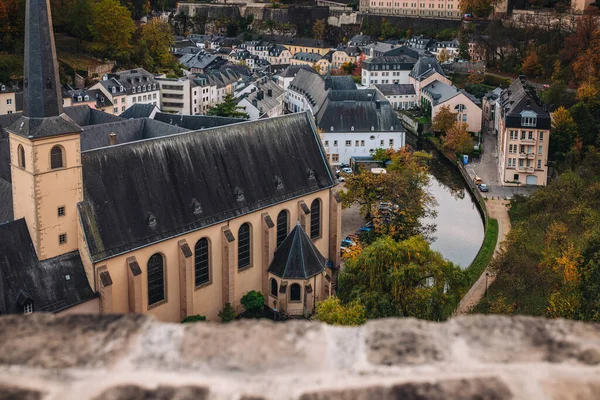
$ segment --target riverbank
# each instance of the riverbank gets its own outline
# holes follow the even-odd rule
[[[507,209],[508,201],[504,200],[488,200],[489,221],[496,221],[496,242],[493,253],[486,259],[487,254],[481,257],[481,265],[474,264],[470,276],[478,277],[460,303],[453,316],[464,315],[470,313],[475,306],[481,301],[486,294],[488,288],[495,281],[495,275],[489,268],[490,261],[498,254],[505,239],[511,228],[510,220]],[[488,242],[488,235],[486,230],[486,238],[483,243]],[[491,234],[489,240],[492,240]],[[478,274],[478,270],[482,271]]]

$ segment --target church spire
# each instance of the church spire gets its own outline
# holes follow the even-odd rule
[[[25,75],[24,86],[24,99],[23,116],[31,118],[42,118],[59,116],[63,112],[62,101],[62,93],[60,84],[50,7],[50,0],[27,0],[26,9],[25,48],[25,56],[24,71]]]

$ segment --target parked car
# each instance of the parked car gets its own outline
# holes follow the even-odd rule
[[[353,241],[347,238],[343,240],[342,239],[341,246],[344,247],[352,247],[356,245],[357,244]]]
[[[482,180],[479,176],[476,175],[473,179],[473,180],[475,184],[476,185],[478,185],[484,182]]]
[[[484,183],[480,183],[478,186],[480,191],[483,192],[488,192],[489,189],[488,188],[486,184]]]
[[[374,227],[374,226],[372,222],[368,222],[367,224],[359,229],[359,232],[362,232],[367,233],[373,231]]]
[[[351,168],[347,167],[343,167],[341,170],[342,173],[348,174],[352,174],[353,172],[353,170]]]

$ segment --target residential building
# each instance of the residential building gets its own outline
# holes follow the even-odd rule
[[[330,50],[330,46],[325,43],[324,41],[310,38],[279,36],[264,36],[263,40],[275,44],[280,44],[290,51],[292,56],[299,52],[310,53],[317,53],[323,56],[327,54]]]
[[[85,107],[62,108],[54,42],[40,39],[53,36],[48,0],[27,0],[25,76],[29,83],[25,89],[23,113],[7,127],[9,151],[0,153],[10,165],[13,185],[7,185],[13,196],[13,221],[0,224],[0,313],[60,312],[144,313],[163,321],[178,322],[189,316],[201,314],[216,322],[220,311],[229,303],[238,313],[244,309],[239,300],[252,289],[264,293],[266,305],[299,316],[312,314],[317,303],[332,294],[340,262],[341,204],[333,190],[337,182],[323,153],[319,135],[308,112],[196,131],[146,118],[125,120]]]
[[[331,68],[336,69],[340,69],[344,64],[348,63],[352,63],[357,64],[362,52],[360,48],[355,46],[350,46],[346,47],[338,47],[332,54]]]
[[[375,42],[362,47],[361,48],[366,59],[377,57],[388,56],[400,56],[405,55],[417,59],[419,56],[419,51],[410,48],[402,44],[394,42],[393,43],[383,42]]]
[[[346,90],[330,91],[324,103],[315,116],[316,120],[327,155],[332,165],[349,164],[351,157],[360,156],[369,156],[378,148],[392,149],[396,150],[404,148],[406,132],[389,102],[374,89],[366,89],[364,90]]]
[[[294,79],[300,70],[304,70],[311,73],[316,74],[317,73],[312,66],[302,65],[290,65],[278,75],[278,82],[279,86],[286,90],[288,89],[289,85]]]
[[[406,84],[410,83],[409,78],[409,74],[418,59],[407,55],[401,55],[399,56],[379,56],[365,60],[362,64],[362,86],[369,86],[375,84],[394,84],[392,83]]]
[[[161,108],[160,91],[160,87],[152,74],[141,68],[104,75],[102,80],[90,88],[101,91],[104,95],[113,105],[113,114],[118,115],[134,104],[140,103],[145,104],[153,104]]]
[[[449,41],[440,41],[436,43],[436,48],[434,52],[431,53],[435,54],[439,60],[441,51],[446,53],[448,57],[447,61],[454,62],[456,59],[459,53],[460,44],[457,38]]]
[[[72,89],[67,91],[70,98],[69,105],[67,106],[81,106],[96,107],[96,99],[90,95],[88,90],[82,89]]]
[[[249,86],[252,88],[249,93],[245,94],[238,103],[238,106],[243,108],[248,115],[251,121],[261,118],[272,118],[283,114],[283,105],[284,91],[276,82],[267,77]]]
[[[299,52],[294,54],[290,61],[290,65],[305,65],[310,66],[316,69],[319,73],[323,75],[329,72],[331,67],[331,63],[326,59],[324,55],[320,55],[319,53],[313,53]]]
[[[413,17],[451,19],[457,20],[462,18],[458,0],[446,0],[438,1],[434,0],[390,1],[368,0],[361,0],[359,6],[360,12],[383,15]]]
[[[218,68],[227,62],[223,57],[214,54],[210,54],[205,52],[201,52],[197,53],[189,54],[184,55],[180,58],[179,63],[192,73],[206,73],[210,69]]]
[[[484,133],[486,132],[494,135],[498,135],[499,123],[499,118],[496,118],[496,113],[499,108],[498,102],[503,91],[501,88],[497,88],[492,91],[488,93],[483,97],[482,104],[482,129]]]
[[[498,120],[498,170],[500,182],[504,185],[537,185],[546,186],[548,177],[548,154],[550,137],[551,119],[548,112],[538,101],[534,94],[529,92],[526,86],[524,76],[521,76],[512,83],[510,87],[504,90],[497,101],[495,116]]]
[[[298,71],[296,76],[289,86],[284,97],[284,106],[287,111],[295,113],[309,110],[314,114],[316,114],[330,91],[343,90],[357,90],[356,84],[351,76],[332,76],[328,75],[324,78],[320,76],[302,69]]]
[[[437,81],[445,83],[447,85],[452,85],[452,83],[446,76],[437,59],[432,56],[422,56],[417,61],[409,74],[409,81],[414,87],[415,92],[417,95],[419,105],[421,100],[420,97],[421,89],[433,82]]]
[[[450,111],[457,114],[457,122],[468,125],[468,131],[477,133],[481,131],[482,121],[482,111],[480,106],[481,102],[476,98],[463,90],[460,90],[455,87],[439,81],[434,81],[423,87],[420,92],[420,107],[423,113],[433,120],[439,111],[441,107],[449,107]]]
[[[348,47],[353,46],[362,47],[372,43],[376,41],[369,35],[364,35],[361,33],[357,35],[356,35],[349,40],[348,43]]]
[[[282,45],[276,44],[269,48],[267,60],[270,64],[275,65],[289,65],[291,61],[292,55],[290,51]]]
[[[189,115],[196,114],[193,109],[192,92],[193,81],[188,78],[190,77],[178,78],[160,78],[155,78],[158,83],[160,88],[161,108],[163,111],[171,113]],[[197,94],[198,89],[194,88]]]
[[[417,108],[418,102],[415,87],[411,84],[377,84],[370,87],[378,90],[392,106],[396,110],[405,110]]]
[[[18,107],[17,102],[18,98],[22,98],[20,94],[21,92],[18,86],[10,84],[4,84],[0,82],[0,115],[7,114],[12,114],[21,111],[21,107]]]

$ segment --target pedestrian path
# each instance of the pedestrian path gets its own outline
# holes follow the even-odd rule
[[[481,300],[485,294],[486,288],[490,286],[495,279],[494,274],[490,271],[488,266],[479,278],[463,298],[453,316],[468,314]],[[486,200],[486,206],[489,218],[498,220],[498,239],[494,254],[495,258],[499,252],[501,246],[511,228],[507,207],[508,201],[504,200]]]

